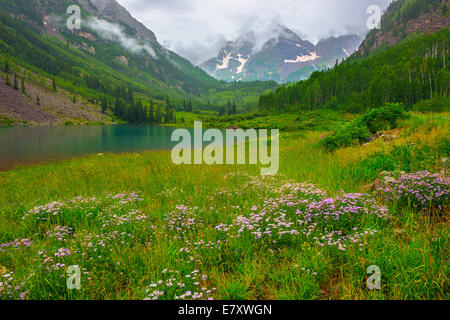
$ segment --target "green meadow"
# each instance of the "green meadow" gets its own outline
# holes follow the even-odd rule
[[[0,299],[316,299],[449,299],[449,249],[448,194],[430,200],[428,207],[417,207],[411,197],[389,198],[370,187],[383,171],[413,173],[424,171],[436,173],[442,169],[442,159],[450,155],[449,113],[431,114],[410,113],[398,125],[395,139],[379,138],[367,144],[355,144],[330,152],[320,146],[321,136],[330,130],[327,119],[318,116],[311,122],[298,120],[295,129],[282,131],[280,138],[280,170],[277,176],[261,176],[257,165],[173,165],[168,151],[121,154],[92,155],[48,164],[17,168],[0,174]],[[67,289],[68,267],[78,265],[82,273],[80,290]],[[372,290],[367,287],[367,267],[377,265],[381,272],[381,288]],[[268,117],[241,119],[251,127],[265,126],[272,120]],[[334,118],[338,125],[346,119]]]

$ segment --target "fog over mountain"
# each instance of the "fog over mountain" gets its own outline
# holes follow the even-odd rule
[[[262,45],[274,35],[262,32],[267,29],[266,24],[272,25],[274,21],[288,27],[303,39],[316,44],[319,40],[332,36],[338,36],[352,34],[364,34],[367,30],[366,22],[369,16],[366,9],[372,5],[378,5],[384,11],[392,0],[283,0],[279,1],[267,0],[131,0],[117,0],[125,7],[140,21],[154,32],[161,43],[170,49],[198,64],[215,55],[229,40],[234,40],[247,31],[252,31],[256,33],[256,43]]]

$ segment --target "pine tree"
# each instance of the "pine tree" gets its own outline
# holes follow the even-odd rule
[[[233,114],[232,113],[232,108],[230,100],[228,100],[227,103],[227,110],[229,115]]]
[[[10,74],[8,73],[10,72],[8,59],[6,58],[5,62],[5,66],[4,71],[6,74]]]
[[[169,96],[166,96],[166,107],[167,109],[170,108],[170,103]]]
[[[21,77],[21,90],[24,95],[26,93],[25,82],[24,77]]]
[[[148,117],[149,122],[155,122],[154,109],[154,104],[153,100],[150,100],[149,116]]]
[[[108,102],[106,98],[103,98],[101,102],[101,111],[103,114],[107,114],[106,113],[108,106]]]
[[[233,99],[232,112],[233,114],[237,114],[237,107],[235,102]]]
[[[55,77],[53,77],[52,82],[52,88],[53,92],[56,92],[57,88],[56,85],[56,81]]]
[[[15,72],[14,77],[14,83],[13,88],[16,90],[20,89],[18,88],[18,84],[17,75]]]
[[[162,111],[160,106],[159,105],[156,109],[155,120],[156,123],[161,123],[162,119]]]
[[[5,83],[7,86],[11,86],[10,77],[9,79],[9,75],[7,72],[5,78]]]
[[[115,107],[114,105],[114,110],[113,112],[116,117],[120,117],[122,116],[121,111],[121,103],[119,98],[116,98]]]
[[[39,107],[40,105],[40,99],[39,94],[36,99],[36,103]]]
[[[73,96],[72,103],[76,104],[77,101],[75,96]]]

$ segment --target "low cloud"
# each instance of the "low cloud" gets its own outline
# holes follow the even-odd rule
[[[342,35],[351,33],[364,34],[367,30],[366,23],[368,16],[366,11],[369,5],[378,5],[384,11],[392,0],[247,0],[116,0],[122,5],[135,17],[155,33],[162,44],[169,43],[171,49],[197,64],[211,58],[209,46],[222,39],[234,40],[244,31],[256,31],[258,44],[263,43],[268,39],[268,34],[263,32],[265,25],[274,21],[292,30],[304,39],[316,43],[324,37]]]
[[[131,37],[127,36],[121,26],[95,17],[91,17],[86,21],[83,22],[87,27],[93,30],[105,40],[113,41],[118,43],[125,49],[133,53],[137,53],[146,52],[152,56],[153,58],[157,58],[156,54],[153,48],[148,44],[143,43],[136,39]]]

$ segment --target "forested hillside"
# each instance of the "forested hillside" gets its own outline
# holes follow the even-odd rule
[[[395,45],[413,33],[419,33],[425,35],[436,32],[444,27],[449,27],[449,14],[448,9],[450,0],[402,0],[400,1],[393,1],[385,13],[381,22],[380,29],[375,29],[370,32],[361,46],[359,52],[359,56],[367,56],[376,49],[380,49]]]
[[[346,61],[327,71],[314,73],[310,79],[280,88],[274,92],[260,96],[259,105],[262,110],[284,111],[289,110],[313,110],[325,108],[338,109],[349,112],[362,112],[368,109],[381,106],[387,103],[402,103],[409,108],[421,101],[432,99],[436,109],[448,108],[448,98],[446,98],[450,88],[450,71],[448,62],[449,56],[450,32],[447,19],[447,26],[441,27],[440,31],[426,35],[419,33],[413,33],[397,45],[379,48],[367,57],[362,57],[361,50]],[[397,22],[420,16],[429,10],[435,12],[437,1],[425,1],[421,2],[402,0],[393,3],[382,20],[385,30],[395,27]],[[374,34],[370,34],[361,48],[367,48],[367,42]],[[439,14],[447,17],[448,11],[441,10]]]
[[[407,106],[411,106],[422,100],[430,99],[435,95],[446,97],[450,89],[450,72],[448,63],[449,55],[450,29],[444,29],[437,33],[425,37],[421,36],[409,40],[398,46],[360,60],[351,60],[341,64],[328,71],[314,73],[310,79],[280,88],[276,92],[261,96],[260,101],[260,108],[267,110],[275,110],[282,111],[292,108],[304,110],[313,110],[322,108],[341,109],[350,112],[359,112],[391,102],[402,102]]]
[[[155,111],[161,109],[161,118],[174,121],[173,112],[183,108],[183,101],[190,100],[194,110],[206,110],[217,111],[231,99],[235,101],[241,111],[256,107],[259,94],[277,86],[275,83],[250,83],[243,91],[240,85],[219,82],[191,63],[161,46],[152,32],[138,22],[123,8],[114,1],[109,2],[106,8],[101,1],[75,1],[82,9],[83,24],[81,30],[71,31],[65,27],[66,9],[73,2],[48,0],[42,1],[24,1],[0,0],[0,63],[6,83],[13,82],[12,78],[17,77],[30,85],[37,77],[43,83],[51,81],[54,92],[61,90],[67,95],[85,99],[103,111],[130,122],[142,122],[158,118],[155,114],[148,114],[152,104]],[[29,101],[36,101],[39,97],[28,94]],[[17,109],[21,106],[2,106],[7,109]],[[40,102],[42,109],[48,109],[44,100]],[[115,30],[113,34],[105,34],[109,29]],[[6,61],[9,61],[10,70],[6,70]],[[7,73],[12,80],[6,80]]]

